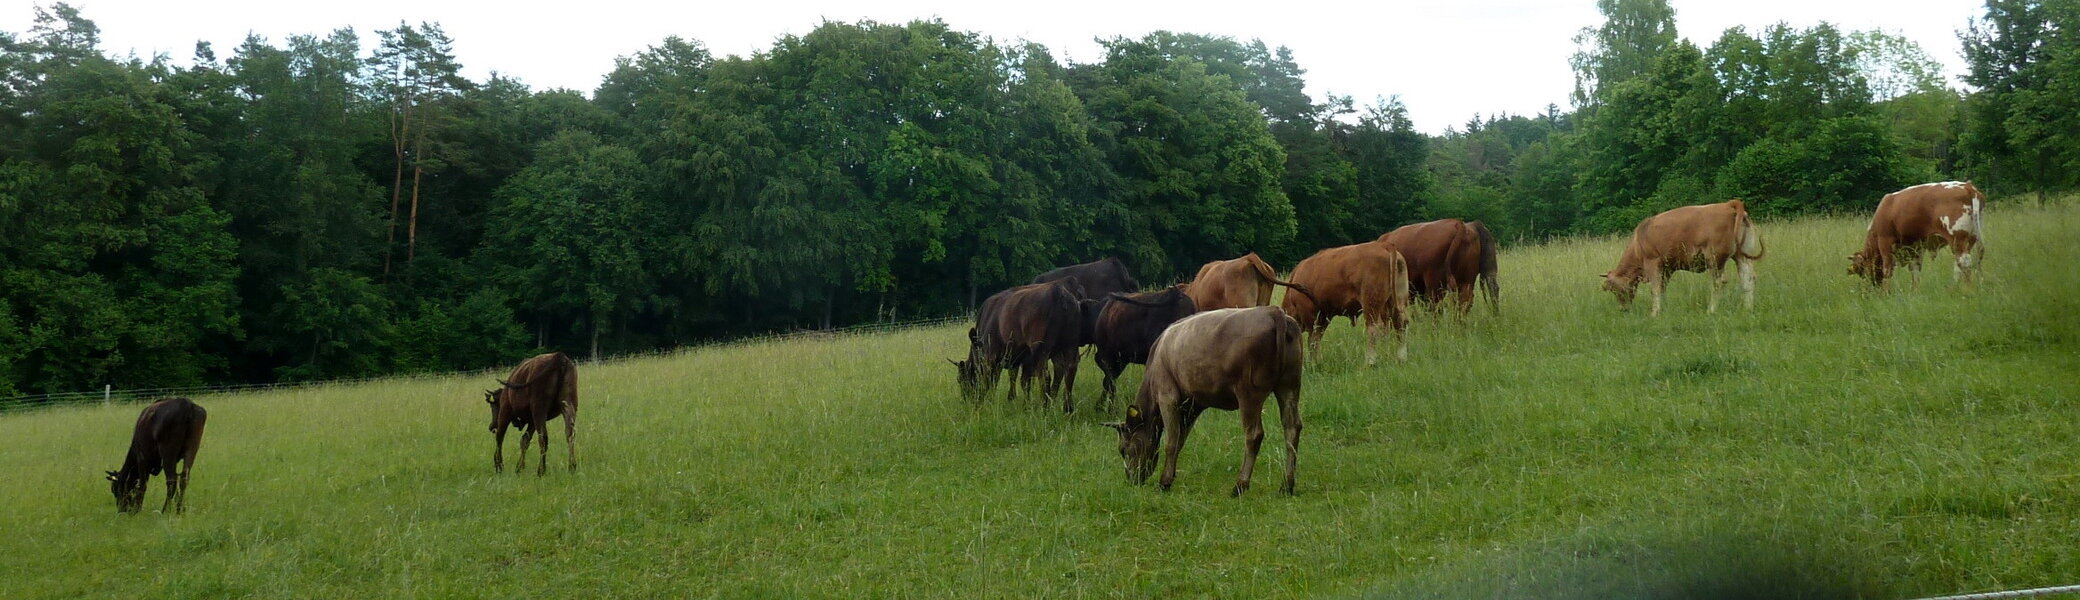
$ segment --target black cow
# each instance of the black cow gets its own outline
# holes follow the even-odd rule
[[[1133,293],[1141,286],[1123,263],[1116,258],[1106,258],[1101,260],[1053,269],[1035,277],[1031,282],[1035,284],[1067,279],[1076,281],[1080,287],[1079,299],[1103,299],[1114,293]]]
[[[133,427],[133,439],[119,471],[108,471],[107,476],[121,513],[140,511],[148,481],[152,475],[164,472],[167,495],[162,511],[183,512],[187,487],[193,464],[203,433],[207,415],[204,409],[185,398],[166,398],[144,408]]]
[[[1094,361],[1104,374],[1103,389],[1099,402],[1100,407],[1107,405],[1114,396],[1116,380],[1128,364],[1147,364],[1150,352],[1163,331],[1174,322],[1191,315],[1197,311],[1194,300],[1184,292],[1186,285],[1180,284],[1165,290],[1129,296],[1118,294],[1108,296],[1097,316],[1090,339],[1095,346]],[[1073,411],[1073,406],[1065,405],[1065,411]]]
[[[1078,360],[1077,350],[1085,343],[1085,332],[1088,326],[1079,287],[1073,279],[1027,285],[999,292],[986,299],[976,315],[976,326],[969,331],[970,349],[967,360],[955,362],[963,395],[971,399],[980,399],[992,389],[1000,370],[1013,370],[1016,378],[1007,393],[1007,401],[1022,387],[1030,397],[1033,379],[1047,374],[1047,361],[1054,364],[1053,376],[1044,381],[1043,398],[1050,398],[1057,393],[1067,396],[1072,388]]]

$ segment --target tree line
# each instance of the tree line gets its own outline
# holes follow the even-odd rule
[[[665,347],[752,332],[959,313],[986,295],[1058,265],[1118,255],[1148,281],[1180,280],[1205,261],[1255,251],[1288,266],[1318,248],[1364,241],[1400,224],[1439,216],[1486,220],[1509,241],[1616,231],[1664,208],[1739,195],[1762,216],[1863,209],[1881,193],[1931,177],[1971,177],[2002,193],[2072,189],[2080,169],[2080,46],[2074,2],[1995,0],[1963,30],[1970,94],[1951,88],[1918,45],[1884,32],[1843,32],[1828,24],[1729,30],[1706,49],[1677,38],[1666,0],[1597,0],[1608,22],[1581,33],[1573,111],[1477,117],[1436,137],[1420,133],[1396,99],[1312,98],[1292,52],[1260,41],[1168,32],[1104,40],[1102,60],[1067,64],[1036,43],[1004,43],[936,21],[827,23],[750,56],[715,56],[697,41],[671,37],[617,62],[594,91],[537,90],[505,75],[469,80],[438,23],[401,24],[367,39],[350,29],[273,41],[253,36],[224,55],[202,42],[186,62],[103,53],[96,26],[71,5],[39,7],[28,32],[0,32],[0,394],[327,378],[488,367],[546,347],[585,355]]]

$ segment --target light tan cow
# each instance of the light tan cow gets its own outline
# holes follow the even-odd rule
[[[1290,282],[1277,279],[1273,268],[1256,253],[1252,252],[1236,259],[1207,262],[1197,273],[1185,290],[1199,310],[1212,310],[1224,308],[1243,308],[1269,305],[1274,285],[1286,286],[1305,294],[1310,292],[1303,286],[1296,286]]]
[[[1983,194],[1969,182],[1950,181],[1917,185],[1887,195],[1881,200],[1869,226],[1863,249],[1850,256],[1849,274],[1865,277],[1874,285],[1887,290],[1897,264],[1906,264],[1917,289],[1922,255],[1948,246],[1955,256],[1954,275],[1962,284],[1970,285],[1983,253]]]
[[[1301,428],[1300,403],[1302,368],[1300,325],[1279,308],[1266,306],[1201,312],[1174,323],[1157,339],[1135,402],[1129,406],[1125,421],[1107,424],[1119,432],[1120,451],[1129,481],[1141,484],[1155,470],[1158,438],[1163,438],[1163,472],[1160,488],[1167,491],[1174,483],[1180,450],[1198,416],[1208,408],[1238,411],[1246,434],[1244,459],[1232,494],[1239,496],[1249,488],[1263,435],[1262,414],[1265,397],[1275,395],[1286,440],[1283,491],[1293,494]]]
[[[1727,282],[1724,265],[1729,258],[1736,262],[1742,283],[1744,308],[1753,309],[1756,276],[1754,263],[1764,256],[1764,246],[1741,201],[1736,199],[1727,202],[1677,208],[1647,218],[1638,225],[1616,268],[1601,275],[1604,289],[1615,294],[1622,308],[1628,308],[1642,280],[1650,285],[1652,297],[1651,316],[1660,314],[1667,277],[1677,271],[1707,272],[1714,283],[1708,302],[1708,312],[1715,312],[1719,296]]]

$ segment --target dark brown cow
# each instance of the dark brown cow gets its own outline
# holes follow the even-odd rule
[[[1409,288],[1406,262],[1390,242],[1374,241],[1322,250],[1300,263],[1291,276],[1292,281],[1311,290],[1312,294],[1285,294],[1281,306],[1309,333],[1308,356],[1319,359],[1321,338],[1332,320],[1339,316],[1350,317],[1354,324],[1361,314],[1367,323],[1366,365],[1376,364],[1376,340],[1391,327],[1398,343],[1397,360],[1406,361]]]
[[[1850,256],[1849,272],[1866,278],[1873,284],[1887,290],[1896,266],[1906,264],[1917,289],[1922,256],[1948,246],[1955,256],[1954,275],[1962,283],[1969,286],[1983,251],[1983,195],[1972,183],[1951,181],[1916,185],[1885,196],[1881,201],[1868,228],[1864,249]]]
[[[1173,323],[1196,312],[1195,300],[1187,294],[1181,284],[1165,290],[1129,296],[1115,294],[1107,298],[1099,312],[1093,329],[1094,361],[1104,374],[1103,388],[1098,404],[1103,407],[1114,397],[1116,380],[1128,364],[1147,364],[1150,352],[1161,333]]]
[[[184,512],[185,497],[196,454],[202,438],[207,417],[206,410],[185,398],[167,398],[153,403],[144,408],[134,425],[131,444],[119,471],[108,471],[107,476],[120,513],[138,512],[141,508],[148,481],[152,475],[164,473],[167,498],[160,511]]]
[[[560,416],[564,418],[569,468],[574,472],[577,467],[575,456],[575,424],[578,405],[578,386],[575,361],[558,351],[535,356],[521,363],[506,380],[500,380],[501,388],[485,392],[492,416],[490,428],[495,437],[494,470],[502,471],[503,439],[509,426],[517,427],[523,431],[516,473],[525,469],[525,451],[533,436],[540,435],[540,458],[537,475],[546,474],[548,443],[547,422]]]
[[[1074,289],[1078,299],[1103,299],[1113,293],[1133,293],[1141,286],[1123,263],[1116,258],[1109,257],[1096,261],[1057,268],[1038,275],[1029,283],[1038,284],[1067,279],[1075,281],[1077,285]]]
[[[1022,386],[1030,398],[1033,380],[1049,375],[1045,364],[1051,360],[1055,367],[1053,375],[1044,380],[1043,399],[1051,399],[1059,390],[1068,404],[1079,357],[1077,352],[1084,343],[1088,322],[1075,280],[1059,280],[1052,282],[1022,286],[999,292],[986,299],[976,316],[976,326],[969,331],[970,351],[967,359],[955,362],[964,396],[978,401],[992,389],[1000,370],[1012,370],[1015,380],[1007,391],[1008,402]]]
[[[1465,315],[1473,305],[1475,283],[1480,283],[1488,298],[1492,312],[1499,313],[1499,285],[1497,281],[1497,251],[1493,235],[1479,222],[1466,222],[1456,219],[1443,219],[1429,222],[1406,225],[1383,235],[1378,239],[1394,244],[1408,264],[1410,285],[1415,298],[1429,303],[1433,308],[1441,307],[1448,292],[1457,293],[1459,314]]]
[[[1300,400],[1302,372],[1301,325],[1277,307],[1218,309],[1189,316],[1167,328],[1156,344],[1135,401],[1123,422],[1109,423],[1119,433],[1120,451],[1130,483],[1144,483],[1155,467],[1157,436],[1164,436],[1162,490],[1168,490],[1174,482],[1180,450],[1198,416],[1208,408],[1238,411],[1246,436],[1245,453],[1233,496],[1248,490],[1264,433],[1261,416],[1266,396],[1275,394],[1286,441],[1283,492],[1293,494],[1301,429]]]
[[[1724,264],[1730,258],[1736,262],[1743,287],[1745,308],[1753,309],[1756,262],[1764,256],[1764,246],[1740,199],[1727,202],[1676,208],[1645,219],[1636,228],[1616,268],[1602,275],[1604,289],[1615,294],[1622,308],[1628,308],[1641,281],[1649,282],[1652,296],[1651,316],[1659,314],[1667,277],[1677,271],[1707,272],[1714,283],[1708,302],[1708,312],[1715,312],[1720,293],[1726,284]]]
[[[1304,286],[1296,286],[1290,282],[1277,279],[1273,268],[1255,253],[1251,253],[1237,259],[1207,262],[1197,273],[1185,290],[1200,310],[1262,306],[1270,304],[1273,285],[1286,286],[1302,293],[1310,293]]]

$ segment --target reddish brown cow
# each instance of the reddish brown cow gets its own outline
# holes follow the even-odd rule
[[[518,427],[523,433],[520,445],[521,452],[516,472],[525,469],[525,451],[533,436],[540,434],[538,476],[545,474],[549,433],[545,428],[548,421],[562,416],[565,422],[566,442],[570,470],[578,468],[575,457],[575,424],[578,405],[578,387],[575,361],[559,352],[534,356],[520,364],[507,379],[499,381],[501,388],[485,392],[492,416],[490,428],[495,437],[494,470],[502,471],[503,439],[509,426]]]
[[[1954,275],[1960,282],[1969,285],[1983,253],[1983,195],[1972,183],[1951,181],[1916,185],[1885,196],[1881,201],[1868,228],[1864,249],[1850,256],[1849,272],[1866,278],[1874,285],[1887,290],[1896,265],[1906,264],[1918,289],[1922,254],[1936,252],[1947,245],[1955,256]]]
[[[1273,268],[1255,253],[1251,253],[1236,259],[1207,262],[1198,272],[1185,289],[1199,310],[1212,310],[1224,308],[1242,308],[1270,305],[1273,285],[1286,286],[1302,293],[1311,293],[1303,286],[1296,286],[1290,282],[1277,279]]]
[[[1398,346],[1396,359],[1406,361],[1409,290],[1407,264],[1393,244],[1381,240],[1322,250],[1297,265],[1291,277],[1296,286],[1305,286],[1312,294],[1287,294],[1282,301],[1283,310],[1295,318],[1303,329],[1310,332],[1307,356],[1319,358],[1320,341],[1330,322],[1337,316],[1349,316],[1354,324],[1361,314],[1365,319],[1368,335],[1366,343],[1366,365],[1376,364],[1375,342],[1389,327],[1393,330]]]
[[[1017,287],[994,294],[985,301],[976,316],[978,324],[970,330],[970,350],[968,359],[955,362],[964,396],[978,400],[994,386],[1000,370],[1010,369],[1016,379],[1007,390],[1007,402],[1023,387],[1030,398],[1034,379],[1043,378],[1043,399],[1050,399],[1061,393],[1066,406],[1074,406],[1070,397],[1079,356],[1077,352],[1084,343],[1090,318],[1086,316],[1080,286],[1071,278]],[[1054,373],[1050,378],[1045,364],[1051,360],[1054,364]]]
[[[1486,293],[1492,311],[1498,313],[1497,252],[1493,235],[1479,222],[1467,222],[1456,219],[1442,219],[1429,222],[1406,225],[1381,236],[1378,240],[1392,243],[1407,261],[1411,288],[1416,299],[1426,301],[1435,309],[1442,306],[1447,292],[1457,293],[1459,314],[1467,314],[1474,302],[1474,289],[1477,281]]]
[[[1263,438],[1262,413],[1265,397],[1275,393],[1286,441],[1283,492],[1293,494],[1301,429],[1300,398],[1302,374],[1301,325],[1276,307],[1225,309],[1199,313],[1171,325],[1157,341],[1134,404],[1129,406],[1126,421],[1108,424],[1119,432],[1120,451],[1130,483],[1144,483],[1155,467],[1157,436],[1164,436],[1162,490],[1168,490],[1175,481],[1179,452],[1197,417],[1208,408],[1238,411],[1246,436],[1245,453],[1233,496],[1248,490]]]
[[[1727,202],[1676,208],[1645,219],[1637,226],[1616,268],[1601,275],[1604,289],[1615,294],[1622,308],[1628,308],[1642,280],[1651,285],[1652,305],[1650,316],[1659,314],[1667,277],[1677,271],[1707,272],[1714,283],[1708,302],[1708,312],[1715,312],[1719,296],[1726,283],[1724,264],[1730,258],[1736,262],[1744,291],[1743,306],[1752,310],[1756,277],[1754,263],[1764,256],[1764,246],[1741,201],[1736,199]]]
[[[144,408],[134,425],[132,442],[119,471],[108,471],[107,476],[121,513],[140,511],[148,482],[152,475],[164,473],[167,495],[162,511],[171,510],[177,514],[184,511],[185,495],[207,417],[206,410],[185,398],[169,398],[155,402]]]

